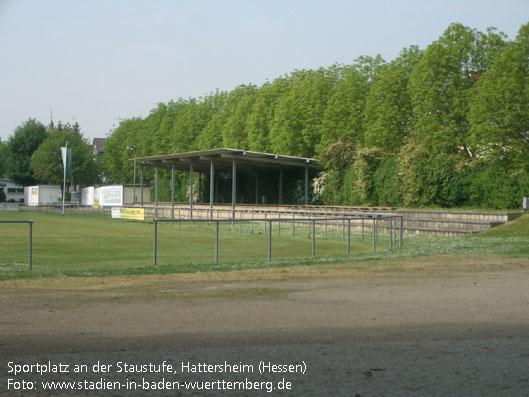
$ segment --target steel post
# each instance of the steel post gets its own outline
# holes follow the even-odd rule
[[[403,217],[401,214],[400,218],[399,235],[399,249],[402,248],[403,242]]]
[[[32,222],[33,224],[32,220],[29,224],[29,269],[32,270]]]
[[[269,222],[268,233],[268,260],[271,260],[272,256],[272,222],[271,220],[267,222]]]
[[[219,221],[217,220],[215,220],[216,225],[215,244],[215,264],[218,264],[219,248]]]
[[[312,256],[315,256],[315,220],[313,220],[312,223]]]
[[[157,267],[157,221],[158,220],[154,219],[154,266]]]
[[[350,223],[351,223],[350,219],[348,219],[348,229],[347,246],[347,253],[348,257],[350,255],[350,251],[351,233],[351,227]]]
[[[372,234],[372,238],[373,252],[374,254],[376,251],[376,218],[373,218]]]

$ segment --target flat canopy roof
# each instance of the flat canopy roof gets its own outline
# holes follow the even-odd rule
[[[321,163],[317,159],[307,158],[265,153],[254,152],[243,150],[221,148],[208,150],[143,157],[137,157],[136,162],[149,167],[155,167],[171,169],[173,165],[176,170],[189,170],[189,163],[192,162],[194,171],[210,171],[211,160],[214,160],[215,169],[222,170],[231,170],[234,158],[237,164],[245,168],[296,167],[304,167],[319,168]]]

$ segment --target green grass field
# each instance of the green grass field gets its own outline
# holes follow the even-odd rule
[[[125,222],[77,217],[62,217],[58,215],[32,212],[2,212],[0,220],[33,220],[33,272],[28,271],[28,242],[29,228],[27,224],[1,224],[0,257],[0,279],[66,276],[93,276],[230,270],[354,261],[387,260],[394,258],[455,254],[522,256],[529,256],[529,215],[479,235],[460,238],[447,238],[431,236],[405,236],[403,250],[389,251],[389,240],[387,234],[380,234],[377,253],[372,253],[371,234],[366,234],[363,244],[358,233],[352,234],[350,258],[346,256],[346,242],[342,240],[341,230],[329,230],[326,240],[323,229],[317,230],[316,257],[311,256],[312,239],[307,238],[307,227],[297,226],[295,238],[291,237],[292,227],[284,224],[280,237],[274,227],[272,262],[267,260],[267,237],[262,224],[255,224],[253,235],[249,222],[241,227],[227,223],[222,224],[219,245],[219,264],[214,264],[214,231],[211,224],[206,231],[206,223],[160,224],[158,228],[158,268],[153,267],[153,245],[154,227],[152,223]]]

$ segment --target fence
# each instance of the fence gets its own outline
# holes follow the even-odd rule
[[[364,241],[364,235],[365,217],[360,218],[350,217],[328,218],[269,218],[268,217],[247,219],[241,218],[235,221],[232,219],[192,219],[186,218],[164,219],[154,219],[154,245],[153,264],[157,267],[158,245],[158,223],[178,223],[191,221],[200,223],[215,224],[215,264],[219,263],[219,224],[239,222],[239,226],[243,222],[252,223],[252,234],[254,223],[263,223],[265,226],[265,233],[268,237],[268,260],[272,260],[272,224],[277,221],[278,225],[279,237],[281,228],[280,222],[292,222],[292,235],[295,236],[295,227],[296,223],[308,224],[309,236],[312,236],[312,257],[316,256],[316,223],[320,223],[324,222],[326,226],[330,222],[342,222],[342,239],[344,239],[345,229],[345,223],[347,223],[347,256],[350,256],[351,238],[351,222],[359,219],[362,223],[362,241]],[[402,248],[403,240],[402,225],[403,221],[402,216],[394,215],[378,215],[371,218],[372,222],[372,245],[373,253],[375,253],[378,240],[378,222],[384,219],[388,221],[389,225],[389,250],[392,251],[397,238],[397,220],[399,220],[398,233],[398,240],[399,248]],[[327,235],[327,230],[325,227],[325,239]]]
[[[361,239],[363,243],[366,231],[371,231],[372,237],[372,251],[376,253],[379,231],[385,231],[389,233],[389,250],[392,251],[393,245],[398,243],[401,249],[403,242],[403,215],[369,213],[369,212],[352,213],[340,212],[333,209],[326,211],[316,211],[308,209],[294,210],[274,210],[247,208],[236,209],[217,207],[190,208],[189,206],[160,206],[156,207],[152,206],[143,206],[146,222],[154,222],[154,265],[157,266],[157,235],[158,223],[171,222],[179,223],[192,221],[199,223],[205,223],[207,228],[209,224],[215,224],[216,233],[215,242],[215,263],[218,263],[218,236],[220,223],[239,223],[239,228],[242,223],[251,223],[252,234],[256,224],[264,224],[265,232],[268,236],[268,260],[272,258],[272,224],[278,224],[278,236],[281,236],[282,224],[291,224],[291,236],[296,237],[296,228],[306,226],[308,231],[307,235],[312,238],[312,255],[315,256],[316,242],[316,226],[323,231],[326,240],[328,229],[341,230],[342,240],[347,236],[347,255],[350,256],[350,242],[351,230],[361,231]],[[69,205],[66,212],[66,216],[77,216],[101,219],[111,219],[111,208],[94,208],[75,205]],[[23,210],[49,212],[60,215],[62,207],[57,205],[41,207],[24,207]]]
[[[29,269],[32,270],[32,231],[33,221],[31,220],[0,220],[0,224],[20,224],[27,223],[29,226]]]

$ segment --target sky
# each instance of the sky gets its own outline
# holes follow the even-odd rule
[[[350,64],[360,56],[381,56],[388,61],[395,59],[403,48],[416,45],[423,49],[439,38],[451,23],[458,22],[481,31],[492,26],[514,39],[520,27],[529,22],[529,0],[368,0],[144,0],[0,0],[0,139],[7,140],[17,126],[32,117],[48,125],[52,114],[54,123],[79,123],[85,138],[105,137],[124,119],[147,116],[158,103],[187,97],[199,98],[217,90],[231,90],[241,84],[261,84],[297,69],[315,69],[336,64]]]

